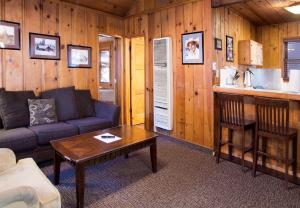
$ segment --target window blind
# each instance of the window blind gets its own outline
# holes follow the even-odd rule
[[[289,71],[292,70],[300,70],[300,39],[298,40],[286,40],[284,44],[285,53],[284,66],[283,80],[288,80],[289,78]]]

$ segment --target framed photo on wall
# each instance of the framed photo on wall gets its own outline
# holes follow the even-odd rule
[[[60,37],[58,36],[54,36],[42,34],[33,33],[29,33],[29,50],[30,58],[33,59],[43,59],[56,60],[60,60]]]
[[[182,34],[182,64],[204,64],[204,33],[202,32],[195,32],[193,33],[188,33]]]
[[[222,50],[222,39],[216,38],[215,39],[215,49],[218,50]]]
[[[69,45],[67,46],[68,52],[68,67],[71,68],[92,68],[92,48],[90,47],[74,45]]]
[[[19,23],[6,21],[0,20],[0,49],[7,49],[16,50],[20,50],[21,46],[20,45],[20,25]]]
[[[229,62],[234,62],[234,46],[233,37],[229,36],[226,36],[226,61]]]

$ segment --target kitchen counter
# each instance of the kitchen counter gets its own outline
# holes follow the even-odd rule
[[[274,98],[291,100],[300,101],[300,93],[296,92],[284,91],[276,90],[260,89],[246,88],[231,86],[218,86],[217,85],[213,86],[213,92],[225,93],[238,94],[252,96],[260,96]]]

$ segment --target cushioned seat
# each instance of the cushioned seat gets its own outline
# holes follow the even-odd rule
[[[32,150],[36,148],[37,146],[37,138],[35,134],[30,130],[26,128],[15,128],[17,129],[4,130],[0,130],[0,148],[7,148],[11,149],[16,152],[18,152],[28,150]]]
[[[73,136],[78,134],[78,130],[77,127],[73,126],[73,125],[62,122],[60,122],[58,123],[48,124],[35,126],[29,127],[37,136],[37,138],[38,144],[43,145],[47,145],[52,140]]]
[[[6,160],[10,163],[10,166],[4,167],[1,169],[0,176],[0,206],[6,208],[16,207],[21,208],[33,207],[46,208],[61,208],[61,199],[60,194],[56,188],[52,184],[49,180],[42,172],[33,160],[34,159],[29,158],[20,160],[16,163],[14,154],[5,149],[0,149],[1,160]]]
[[[80,134],[86,133],[103,129],[108,128],[112,126],[112,122],[106,119],[94,117],[89,117],[85,118],[79,119],[67,121],[65,122],[75,126],[78,127]]]

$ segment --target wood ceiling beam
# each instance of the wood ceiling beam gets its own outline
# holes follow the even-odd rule
[[[221,6],[226,6],[239,3],[245,3],[249,0],[213,0],[211,1],[212,3],[212,8],[223,7]]]

